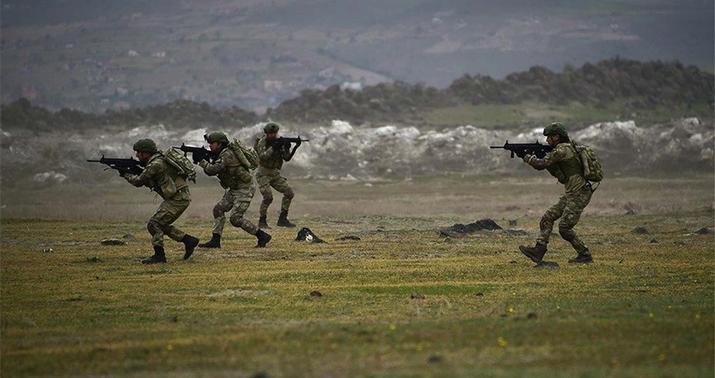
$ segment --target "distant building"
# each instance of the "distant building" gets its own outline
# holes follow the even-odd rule
[[[133,50],[129,50],[128,52],[128,56],[132,57],[136,57],[140,55],[137,51]]]

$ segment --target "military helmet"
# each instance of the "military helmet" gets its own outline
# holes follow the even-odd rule
[[[562,123],[556,122],[549,125],[544,128],[543,135],[547,136],[557,134],[563,137],[567,138],[568,134],[565,128]]]
[[[264,132],[267,133],[276,133],[280,129],[280,125],[278,123],[272,122],[268,122],[264,127]]]
[[[227,136],[222,132],[213,132],[208,134],[204,135],[204,139],[209,143],[219,142],[224,144],[227,145],[229,144],[229,140]]]
[[[139,139],[133,146],[133,150],[138,152],[155,153],[157,152],[157,147],[155,143],[152,139]]]

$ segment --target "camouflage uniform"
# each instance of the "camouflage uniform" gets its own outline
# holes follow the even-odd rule
[[[161,152],[156,152],[147,163],[145,169],[140,175],[124,174],[123,177],[134,186],[147,186],[159,194],[163,200],[155,214],[148,221],[147,228],[152,237],[152,246],[163,248],[163,238],[164,234],[176,241],[183,242],[186,233],[171,225],[188,207],[191,200],[188,185],[185,179],[179,175],[175,168],[168,164]]]
[[[273,197],[271,187],[283,194],[281,208],[283,212],[287,212],[294,197],[294,193],[291,187],[287,183],[287,179],[279,174],[282,167],[283,161],[290,158],[290,154],[287,150],[276,151],[269,144],[265,136],[256,142],[255,149],[259,157],[259,165],[256,175],[256,179],[263,198],[260,208],[260,216],[265,219],[268,208],[273,201]]]
[[[545,169],[565,186],[565,193],[556,204],[547,210],[540,222],[540,235],[536,242],[547,245],[556,219],[561,218],[558,226],[560,235],[573,246],[579,255],[589,254],[587,247],[578,237],[573,229],[578,222],[582,212],[589,203],[592,195],[591,185],[583,177],[581,163],[571,143],[560,143],[542,159],[532,157],[527,159],[527,163],[537,169]]]
[[[226,218],[225,213],[231,210],[230,221],[233,226],[241,228],[253,236],[257,233],[258,229],[253,223],[243,217],[250,204],[255,192],[255,186],[253,182],[251,173],[241,164],[235,154],[228,147],[224,147],[220,153],[218,158],[214,163],[210,163],[204,160],[199,163],[202,167],[207,175],[212,176],[218,176],[221,186],[225,189],[225,193],[223,197],[215,206],[213,210],[214,221],[213,230],[214,234],[221,235],[223,230]]]

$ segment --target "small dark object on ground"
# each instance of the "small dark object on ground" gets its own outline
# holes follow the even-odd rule
[[[99,242],[103,245],[126,245],[127,243],[126,241],[118,239],[112,239],[104,239]]]
[[[639,227],[635,227],[631,232],[634,234],[641,235],[650,234],[649,230],[646,227],[642,226],[637,226]]]
[[[694,234],[703,235],[707,235],[712,234],[715,232],[713,228],[711,227],[704,227],[694,231]]]
[[[517,264],[517,261],[516,260],[512,260],[508,263],[513,264]]]
[[[316,243],[325,243],[325,241],[321,239],[310,230],[309,228],[303,227],[298,232],[295,241],[304,241]]]
[[[504,236],[505,235],[512,236],[521,236],[528,235],[528,232],[518,229],[507,229],[503,231]]]
[[[480,296],[478,297],[484,296],[484,293],[480,292],[476,293],[475,292],[475,296]]]
[[[315,297],[322,297],[322,293],[316,290],[310,292],[310,296]]]
[[[340,241],[349,240],[353,240],[357,241],[361,240],[361,238],[357,236],[353,235],[348,235],[340,237],[339,237],[334,240]]]
[[[265,372],[259,372],[255,374],[250,378],[269,378],[270,376]]]
[[[86,260],[88,262],[94,263],[99,262],[101,262],[100,258],[97,257],[97,256],[93,256],[91,257],[87,257]]]
[[[559,268],[559,264],[555,262],[547,261],[541,261],[534,266],[534,268],[541,269],[557,269]]]
[[[177,317],[176,315],[172,317],[171,320],[171,321],[175,323],[178,322],[178,315]]]
[[[537,314],[533,312],[531,312],[527,314],[527,319],[535,319],[537,318]]]
[[[654,238],[650,240],[650,243],[658,243],[657,239]]]
[[[418,293],[412,293],[410,297],[412,299],[423,299],[426,297],[422,294]]]
[[[494,220],[486,218],[466,225],[462,224],[455,224],[452,226],[447,228],[443,228],[439,230],[441,235],[454,237],[455,236],[462,236],[473,233],[478,231],[489,230],[502,230],[502,227],[497,224]]]
[[[427,362],[431,364],[434,363],[440,363],[444,360],[443,359],[441,356],[437,355],[432,355],[428,357]]]
[[[508,223],[509,226],[516,226],[517,224],[517,220],[515,219],[511,220],[509,220]]]

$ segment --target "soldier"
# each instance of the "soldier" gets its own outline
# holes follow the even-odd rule
[[[578,222],[581,214],[590,201],[593,191],[590,183],[583,176],[582,165],[563,125],[559,123],[553,123],[544,129],[543,133],[547,138],[547,143],[554,148],[543,159],[539,159],[532,155],[524,155],[523,160],[537,170],[545,169],[565,186],[565,194],[559,199],[558,203],[547,210],[540,222],[540,235],[534,247],[520,246],[520,251],[534,262],[539,263],[547,251],[547,246],[554,222],[561,217],[558,227],[561,237],[570,243],[578,254],[576,258],[568,260],[572,263],[591,263],[593,260],[588,248],[577,236],[573,228]]]
[[[271,143],[278,138],[278,131],[280,127],[276,122],[270,122],[264,126],[265,136],[259,139],[255,145],[255,149],[259,157],[259,167],[256,174],[256,177],[263,200],[260,207],[259,227],[264,228],[269,228],[267,222],[267,210],[273,200],[271,187],[283,194],[282,204],[277,226],[286,227],[295,227],[295,225],[288,220],[288,213],[291,201],[294,197],[294,193],[291,187],[288,186],[286,178],[280,175],[280,170],[284,161],[289,161],[292,157],[301,142],[299,141],[294,145],[293,150],[275,148]]]
[[[231,210],[230,219],[231,224],[242,229],[257,238],[257,247],[265,247],[272,237],[243,217],[255,193],[255,187],[251,173],[241,163],[239,159],[229,146],[229,140],[223,132],[214,132],[204,136],[213,155],[219,157],[212,163],[202,159],[199,164],[208,176],[218,176],[221,185],[225,190],[224,196],[215,206],[213,210],[214,222],[212,239],[208,242],[198,246],[208,248],[220,248],[221,237],[226,218],[225,213]]]
[[[165,161],[163,154],[157,150],[155,142],[150,139],[142,139],[133,144],[137,159],[146,167],[139,176],[127,173],[121,174],[129,183],[137,187],[146,186],[157,192],[163,200],[155,214],[148,221],[147,228],[152,237],[152,243],[154,250],[154,255],[143,260],[144,264],[164,263],[166,260],[162,237],[166,234],[173,240],[183,242],[185,249],[184,260],[189,259],[200,240],[171,225],[186,209],[191,201],[188,185],[185,178],[179,175],[176,169]]]

